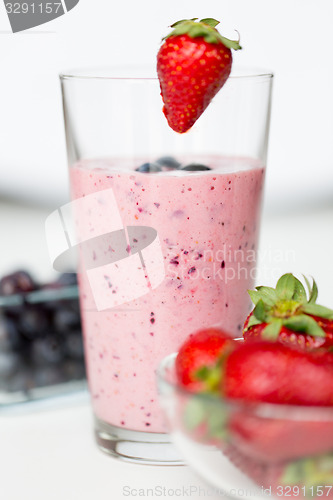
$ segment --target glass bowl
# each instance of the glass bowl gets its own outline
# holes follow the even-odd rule
[[[206,394],[193,394],[177,385],[175,373],[175,362],[176,354],[171,354],[162,361],[157,372],[157,379],[161,405],[165,414],[172,440],[181,453],[185,461],[213,488],[232,498],[297,497],[302,498],[333,498],[333,407],[304,407],[299,406],[237,402]]]

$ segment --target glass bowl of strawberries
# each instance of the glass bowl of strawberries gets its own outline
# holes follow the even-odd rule
[[[245,335],[243,339],[231,339],[229,335],[219,328],[209,328],[194,333],[180,348],[179,352],[170,355],[161,362],[157,375],[161,406],[165,413],[172,440],[182,454],[185,461],[213,488],[232,498],[297,497],[302,498],[333,498],[333,352],[328,340],[319,342],[314,348],[314,342],[295,342],[294,335],[311,335],[311,329],[296,331],[288,342],[286,327],[280,325],[284,335],[271,335],[272,328],[268,328],[269,336],[261,335]],[[288,276],[288,287],[294,287],[294,298],[299,295],[300,282]],[[330,321],[333,311],[320,306],[315,310],[326,314],[325,325]],[[293,301],[293,295],[284,289],[283,293],[289,296],[279,299],[279,310],[283,309],[282,301]],[[299,307],[299,316],[307,310],[312,313],[313,307]],[[300,303],[308,303],[311,298],[311,289],[307,298],[304,294]],[[243,329],[248,330],[248,318]],[[251,320],[251,324],[260,325],[257,321]],[[277,286],[278,295],[282,290]]]

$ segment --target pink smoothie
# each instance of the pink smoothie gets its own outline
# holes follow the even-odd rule
[[[91,288],[84,271],[80,276],[80,296],[88,376],[94,411],[97,417],[110,424],[128,429],[153,432],[164,432],[165,428],[157,399],[155,373],[157,365],[164,356],[177,350],[186,337],[199,328],[215,325],[223,328],[233,336],[240,336],[243,324],[251,306],[246,290],[253,286],[255,274],[255,260],[260,220],[260,210],[265,168],[253,160],[212,157],[203,159],[212,170],[200,172],[173,171],[142,174],[125,162],[119,169],[119,162],[101,160],[80,162],[70,169],[72,195],[74,199],[112,188],[124,226],[149,226],[157,230],[164,261],[165,277],[159,286],[142,296],[118,307],[98,311],[93,307]],[[93,238],[100,214],[92,210],[78,216]]]

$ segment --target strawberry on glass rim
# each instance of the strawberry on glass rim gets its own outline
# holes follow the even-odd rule
[[[220,22],[211,18],[206,18],[199,21],[195,19],[182,20],[173,24],[171,33],[165,37],[157,56],[157,72],[160,83],[161,93],[164,104],[163,111],[171,128],[178,133],[183,133],[189,130],[205,110],[213,98],[223,86],[230,75],[232,64],[232,56],[231,49],[237,50],[241,48],[238,41],[226,39],[215,28]]]
[[[309,349],[322,347],[327,348],[333,348],[333,310],[316,303],[318,292],[315,280],[311,286],[308,280],[304,277],[308,290],[308,296],[302,283],[292,273],[286,273],[278,281],[275,288],[264,286],[259,286],[248,292],[255,307],[246,320],[244,325],[243,334],[245,340],[258,339],[277,341],[287,344],[297,345],[302,348]]]

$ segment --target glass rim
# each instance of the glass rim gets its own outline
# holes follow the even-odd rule
[[[281,404],[261,402],[250,402],[242,400],[238,400],[229,398],[218,398],[212,394],[204,393],[194,393],[187,390],[176,383],[167,379],[166,372],[167,368],[174,370],[174,365],[176,357],[178,353],[171,353],[162,360],[157,368],[156,375],[157,381],[159,386],[163,384],[181,395],[196,399],[203,403],[221,405],[228,407],[232,412],[233,409],[237,410],[250,411],[250,414],[266,419],[275,419],[299,421],[333,421],[333,407],[329,406],[314,406]]]
[[[126,66],[94,68],[90,68],[76,69],[60,72],[59,77],[61,81],[69,80],[73,80],[120,81],[158,81],[158,77],[155,70],[150,66]],[[272,79],[274,76],[274,72],[268,69],[253,67],[236,67],[232,71],[228,79],[237,80]],[[149,76],[143,75],[137,76],[135,75],[129,76],[125,74],[132,72],[148,72]]]

